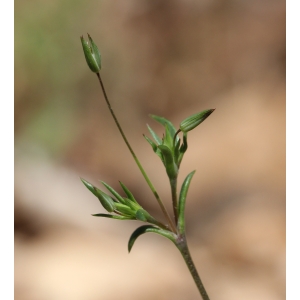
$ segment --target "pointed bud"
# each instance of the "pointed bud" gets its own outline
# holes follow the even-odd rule
[[[133,209],[126,205],[119,203],[115,203],[116,209],[116,211],[123,215],[124,216],[135,216],[135,211]]]
[[[113,212],[115,209],[115,203],[111,197],[94,186],[92,184],[81,178],[81,180],[86,187],[97,197],[104,208],[109,212]]]
[[[84,53],[86,60],[87,63],[92,72],[98,73],[100,71],[101,67],[101,56],[98,48],[94,42],[93,41],[89,34],[88,35],[89,42],[84,39],[83,36],[80,37],[83,48]]]
[[[195,128],[196,127],[206,119],[215,109],[209,109],[193,115],[187,118],[181,122],[180,126],[180,130],[183,132],[187,132]]]

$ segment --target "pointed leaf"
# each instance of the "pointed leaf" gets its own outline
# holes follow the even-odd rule
[[[185,227],[185,215],[184,217],[185,210],[185,206],[187,193],[190,185],[191,180],[195,172],[196,171],[193,171],[189,174],[188,174],[183,183],[181,189],[179,198],[178,213],[178,229],[180,233],[184,233]]]
[[[100,213],[98,214],[92,214],[92,216],[99,217],[103,217],[115,219],[120,220],[132,220],[135,218],[131,217],[119,216],[115,215],[105,214]]]
[[[173,233],[169,231],[161,229],[157,227],[150,225],[145,225],[136,229],[132,234],[129,240],[128,245],[128,251],[130,252],[137,238],[141,235],[148,232],[151,232],[159,234],[167,238],[173,242],[175,244],[176,239],[176,235]]]
[[[146,140],[151,146],[154,152],[156,153],[157,149],[157,145],[150,139],[146,136],[144,134],[143,136]]]
[[[113,212],[115,208],[115,203],[113,199],[108,195],[87,181],[81,178],[81,180],[86,187],[97,197],[104,208],[109,212]]]
[[[125,185],[120,181],[119,182],[122,188],[130,200],[131,200],[137,203],[137,202],[134,197],[133,195]]]
[[[148,142],[151,146],[153,150],[159,157],[163,162],[162,152],[161,154],[161,152],[158,148],[156,144],[150,139],[147,136],[143,135],[144,137]]]
[[[113,188],[106,183],[102,181],[100,182],[115,196],[118,201],[124,204],[125,204],[125,201],[124,201],[122,196],[117,193]]]
[[[147,125],[148,129],[153,138],[158,145],[162,144],[162,142],[158,135],[154,132],[148,124]]]
[[[135,202],[134,203],[131,199],[127,198],[123,197],[125,198],[123,198],[125,202],[124,204],[130,208],[134,211],[136,211],[141,208],[141,206]]]
[[[176,132],[176,130],[174,126],[171,121],[168,120],[162,117],[161,117],[154,115],[150,115],[152,118],[161,124],[165,127],[167,125],[169,129],[171,135],[173,138]]]

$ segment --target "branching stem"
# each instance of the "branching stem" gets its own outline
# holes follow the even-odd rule
[[[125,143],[127,146],[134,159],[146,181],[151,190],[158,202],[163,213],[168,221],[171,230],[175,233],[176,231],[174,224],[171,219],[157,192],[149,178],[143,168],[132,148],[129,143],[123,131],[111,106],[106,93],[100,74],[101,73],[96,73],[100,84],[102,89],[103,94],[108,107],[113,118]]]

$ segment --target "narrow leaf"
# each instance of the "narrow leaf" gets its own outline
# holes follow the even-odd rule
[[[187,195],[191,180],[195,172],[196,171],[192,171],[192,172],[188,174],[183,183],[181,189],[179,199],[178,212],[178,229],[180,233],[184,233],[185,227],[185,215],[184,217],[185,209],[186,197]]]
[[[173,233],[169,231],[161,229],[157,227],[150,225],[145,225],[136,229],[132,234],[129,240],[128,245],[128,251],[130,252],[137,238],[141,235],[145,233],[150,232],[156,233],[165,237],[172,241],[175,245],[176,237],[177,236]]]
[[[130,200],[131,200],[137,203],[137,202],[133,195],[125,185],[120,181],[119,182],[122,188]]]
[[[118,201],[124,204],[125,204],[125,202],[122,196],[117,193],[113,188],[106,183],[102,181],[100,182],[115,196]]]
[[[100,213],[98,214],[92,214],[92,216],[99,217],[103,217],[115,219],[120,220],[132,220],[135,218],[131,217],[120,216],[107,214]]]
[[[151,128],[147,123],[147,125],[148,129],[153,138],[158,145],[162,144],[162,142],[160,138]]]
[[[154,115],[150,115],[152,118],[161,124],[165,127],[167,125],[171,134],[171,135],[173,138],[176,132],[176,130],[174,126],[171,121],[168,120],[162,117],[161,117]]]
[[[81,180],[86,187],[97,197],[104,208],[109,212],[113,212],[115,208],[115,204],[114,199],[113,200],[110,196],[103,192],[99,189],[91,184],[85,180],[81,178]]]
[[[155,153],[155,155],[156,153],[163,162],[162,152],[161,154],[161,152],[157,146],[152,140],[147,137],[148,136],[143,135],[144,137],[148,142],[151,146],[153,150]]]
[[[146,136],[144,134],[143,136],[146,140],[151,146],[154,152],[156,153],[157,149],[157,145],[150,139]]]

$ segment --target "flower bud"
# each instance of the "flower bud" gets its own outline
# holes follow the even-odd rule
[[[180,126],[180,130],[185,133],[195,128],[196,127],[206,119],[215,109],[209,109],[193,115],[187,118],[181,122]]]
[[[83,36],[80,37],[83,48],[84,53],[86,60],[87,63],[92,72],[99,73],[99,72],[101,68],[101,56],[98,48],[94,42],[93,41],[89,34],[88,35],[89,42],[84,39]]]
[[[97,197],[102,205],[108,212],[112,212],[116,209],[115,204],[115,203],[111,197],[96,187],[92,185],[92,184],[81,178],[81,180],[86,187]]]

